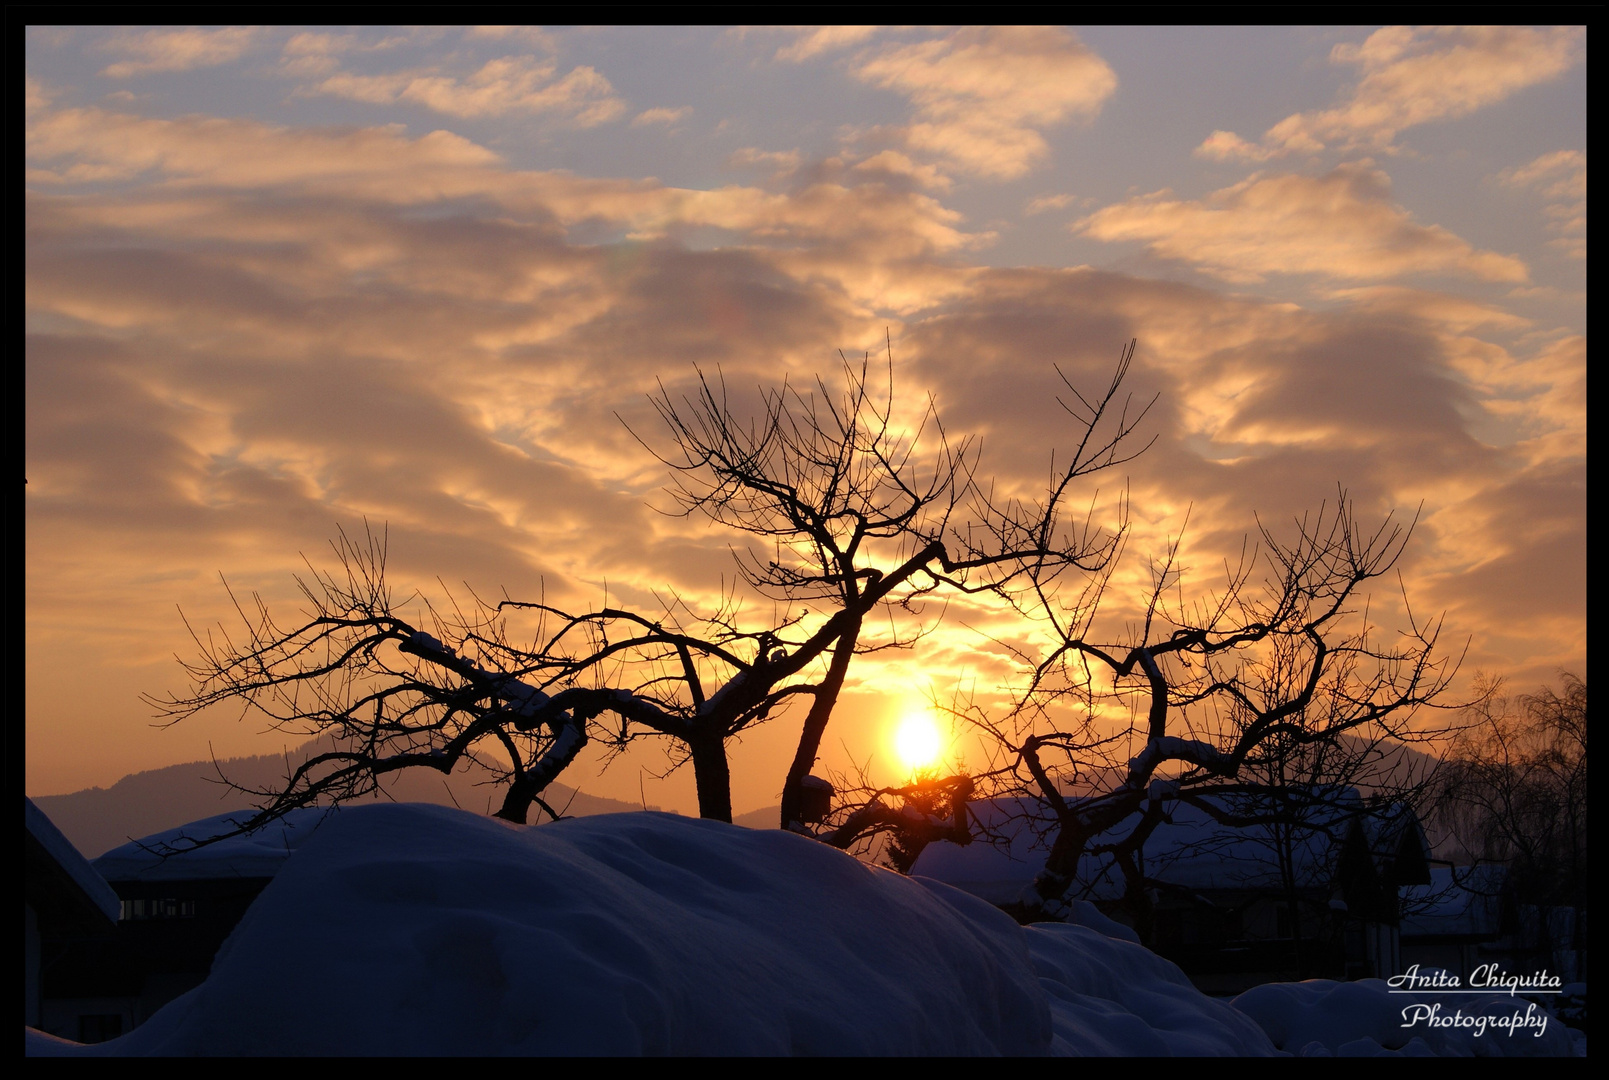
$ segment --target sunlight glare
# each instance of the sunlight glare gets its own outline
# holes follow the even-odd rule
[[[932,765],[941,753],[941,736],[932,716],[924,711],[912,711],[905,716],[895,735],[895,745],[902,762],[911,772]]]

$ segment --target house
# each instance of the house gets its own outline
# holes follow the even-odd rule
[[[255,833],[165,857],[157,853],[177,841],[203,839],[229,831],[240,814],[218,815],[117,847],[84,867],[105,886],[110,915],[105,933],[94,935],[73,931],[42,929],[41,937],[46,959],[41,971],[38,1028],[80,1042],[102,1041],[140,1025],[164,1004],[204,981],[220,946],[291,854],[312,835],[329,809],[311,808],[297,811]]]
[[[55,957],[55,943],[66,940],[108,941],[115,933],[119,912],[119,899],[113,890],[30,799],[25,798],[25,1026],[42,1028],[41,976]],[[97,1034],[105,1027],[111,1027],[114,1013],[106,1013],[104,1006],[91,1023],[90,1035]],[[71,1036],[77,1038],[80,1032],[76,1027]]]
[[[1510,867],[1501,863],[1485,863],[1473,866],[1433,866],[1429,883],[1404,890],[1401,928],[1403,963],[1440,968],[1459,977],[1467,986],[1478,970],[1492,966],[1511,973],[1547,971],[1567,982],[1584,981],[1586,962],[1586,913],[1567,906],[1541,906],[1521,902]]]
[[[1518,913],[1508,881],[1508,868],[1501,864],[1486,864],[1474,867],[1434,866],[1430,872],[1430,882],[1404,890],[1401,929],[1403,963],[1442,969],[1461,978],[1465,985],[1479,965],[1507,960],[1518,923]]]
[[[1151,949],[1175,961],[1205,992],[1234,993],[1262,982],[1317,977],[1347,979],[1394,974],[1401,970],[1400,891],[1405,886],[1429,882],[1428,847],[1417,817],[1406,806],[1373,806],[1353,788],[1303,790],[1300,808],[1271,820],[1264,795],[1201,795],[1190,801],[1170,799],[1166,816],[1141,847],[1145,911],[1137,911],[1112,860],[1087,854],[1081,861],[1071,896],[1092,902],[1109,917],[1144,930]],[[995,840],[961,847],[944,841],[927,846],[911,872],[944,881],[1011,911],[1044,864],[1056,822],[1037,800],[995,800],[969,806],[983,831]],[[1095,840],[1103,845],[1127,837],[1139,820],[1135,816]],[[1245,825],[1223,824],[1224,818],[1255,821]]]

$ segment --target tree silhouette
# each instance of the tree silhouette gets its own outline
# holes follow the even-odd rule
[[[1570,948],[1578,953],[1577,970],[1581,967],[1590,884],[1587,844],[1588,775],[1586,683],[1570,672],[1559,673],[1560,689],[1542,685],[1536,692],[1509,697],[1495,681],[1488,696],[1471,709],[1471,722],[1454,744],[1447,763],[1438,776],[1437,823],[1454,846],[1458,862],[1478,865],[1489,861],[1508,865],[1507,886],[1515,902],[1530,908],[1573,908]],[[1528,946],[1538,950],[1541,963],[1552,963],[1545,919],[1539,918]]]
[[[932,627],[921,602],[945,591],[1013,596],[1069,574],[1099,574],[1117,552],[1125,524],[1108,531],[1062,512],[1075,481],[1143,453],[1129,444],[1146,410],[1118,397],[1136,346],[1130,342],[1103,394],[1088,399],[1071,386],[1075,447],[1040,500],[997,500],[977,475],[978,445],[972,438],[951,441],[930,398],[912,426],[896,420],[892,350],[880,379],[868,360],[843,363],[841,386],[761,388],[760,408],[750,416],[734,411],[723,379],[698,373],[692,396],[674,397],[663,388],[652,398],[669,440],[660,446],[638,437],[670,470],[677,507],[766,545],[734,551],[742,581],[774,606],[769,619],[748,614],[734,591],[716,611],[698,613],[673,593],[652,613],[618,608],[573,613],[542,601],[469,602],[448,612],[428,607],[429,626],[406,619],[386,580],[384,535],[333,541],[338,569],[297,579],[308,605],[295,623],[283,627],[256,597],[251,608],[235,603],[246,632],[238,643],[221,627],[195,638],[199,656],[185,663],[193,691],[148,701],[174,722],[216,705],[235,702],[295,734],[335,735],[339,747],[296,766],[280,789],[257,791],[262,809],[241,828],[251,829],[295,807],[367,794],[390,772],[413,767],[450,772],[468,757],[488,766],[505,789],[498,816],[523,823],[547,786],[594,739],[618,751],[644,736],[668,741],[675,762],[693,766],[702,817],[732,819],[726,742],[802,699],[807,707],[798,747],[782,784],[782,826],[803,830],[799,798],[854,657],[878,650],[913,647]],[[868,633],[873,615],[887,616],[888,632]]]
[[[1177,802],[1189,803],[1227,826],[1255,824],[1299,830],[1327,790],[1353,781],[1388,747],[1432,737],[1416,721],[1423,707],[1460,708],[1443,702],[1459,663],[1438,650],[1441,621],[1416,619],[1404,598],[1405,622],[1384,644],[1361,589],[1393,570],[1414,530],[1388,518],[1372,531],[1363,526],[1343,489],[1336,503],[1298,521],[1288,542],[1259,523],[1260,546],[1247,546],[1220,589],[1190,603],[1183,598],[1177,539],[1163,560],[1152,563],[1149,600],[1117,641],[1098,640],[1095,618],[1107,601],[1115,557],[1065,602],[1053,582],[1037,583],[1038,615],[1052,631],[1054,644],[1043,656],[1021,655],[1025,678],[1011,713],[997,720],[978,707],[958,711],[984,731],[998,755],[986,774],[992,794],[1020,796],[1047,814],[1023,813],[1024,823],[1052,818],[1055,823],[1046,866],[1023,901],[1026,918],[1059,915],[1085,855],[1096,855],[1121,872],[1130,904],[1143,916],[1148,883],[1143,865],[1144,843]],[[1224,796],[1265,806],[1258,814],[1225,814]]]

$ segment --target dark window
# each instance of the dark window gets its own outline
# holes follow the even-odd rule
[[[120,921],[155,919],[178,918],[189,918],[195,916],[195,903],[194,899],[162,898],[152,899],[141,898],[130,900],[122,900],[120,904]]]
[[[79,1041],[83,1043],[98,1043],[118,1037],[123,1033],[123,1018],[120,1013],[110,1014],[82,1014],[79,1019]]]

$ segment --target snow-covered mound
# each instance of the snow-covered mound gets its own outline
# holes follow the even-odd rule
[[[128,1054],[851,1054],[1268,1053],[1273,1049],[1259,1028],[1229,1006],[1195,992],[1176,968],[1140,947],[1076,925],[1023,929],[996,909],[959,890],[865,866],[841,852],[797,836],[652,813],[611,815],[525,828],[447,808],[421,805],[372,805],[334,814],[291,856],[224,946],[207,981],[122,1038],[90,1047],[30,1037],[29,1053]]]
[[[1568,1056],[1585,1053],[1584,1037],[1526,999],[1497,992],[1474,994],[1421,991],[1393,993],[1385,980],[1368,979],[1347,983],[1324,980],[1258,985],[1234,999],[1234,1006],[1256,1020],[1278,1048],[1300,1056]]]
[[[1274,1051],[1256,1022],[1224,1001],[1203,996],[1175,964],[1126,939],[1107,936],[1088,926],[1042,923],[1025,928],[1031,955],[1049,1000],[1056,1035],[1051,1053],[1083,1056],[1106,1055],[1144,1056],[1267,1055]]]

